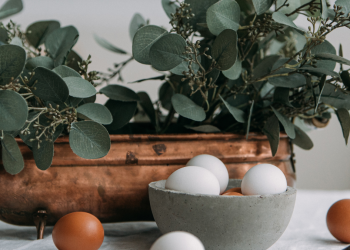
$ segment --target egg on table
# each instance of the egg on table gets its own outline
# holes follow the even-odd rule
[[[350,199],[346,199],[338,201],[331,206],[327,214],[326,220],[327,224],[327,226],[331,234],[338,240],[345,243],[350,243]]]
[[[229,175],[227,169],[225,165],[221,160],[214,156],[205,154],[204,154],[193,157],[186,165],[187,166],[196,166],[204,168],[208,170],[214,174],[218,180],[220,185],[220,194],[222,194],[226,189],[228,185],[229,179]]]
[[[94,215],[84,212],[73,212],[62,217],[55,225],[52,232],[52,238],[56,247],[60,250],[76,250],[80,249],[89,250],[98,250],[102,244],[104,239],[104,231],[103,227],[101,223]]]
[[[177,232],[172,232],[164,235],[159,238],[152,246],[150,250],[205,250],[205,249],[201,241],[195,236],[189,233],[185,232],[175,231]]]
[[[166,180],[165,187],[167,189],[179,191],[196,194],[219,195],[220,193],[220,185],[217,179],[214,174],[208,170],[204,168],[195,166],[189,166],[177,170],[169,176],[170,177]]]
[[[287,182],[285,176],[281,170],[275,166],[271,164],[259,164],[250,169],[245,175],[242,180],[241,187],[243,195],[262,195],[277,194],[285,192],[287,188]]]

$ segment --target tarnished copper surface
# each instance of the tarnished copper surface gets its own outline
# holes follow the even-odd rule
[[[111,135],[112,146],[109,154],[102,159],[94,160],[86,160],[75,155],[70,148],[67,137],[59,138],[55,146],[55,154],[52,167],[45,171],[37,170],[31,151],[18,139],[21,150],[25,158],[25,168],[20,174],[13,176],[5,172],[4,168],[0,164],[0,220],[9,223],[19,225],[34,225],[33,216],[38,210],[47,210],[47,225],[52,225],[65,214],[76,211],[85,211],[93,214],[103,222],[153,220],[147,193],[147,186],[150,182],[167,178],[172,172],[184,166],[188,160],[199,154],[210,154],[219,157],[226,165],[230,174],[230,178],[242,178],[248,169],[259,163],[268,162],[278,166],[286,175],[289,186],[294,186],[295,176],[290,159],[291,152],[288,138],[282,134],[279,149],[275,157],[272,157],[270,147],[266,137],[259,135],[251,135],[247,142],[244,136],[229,134],[182,134],[178,135]]]

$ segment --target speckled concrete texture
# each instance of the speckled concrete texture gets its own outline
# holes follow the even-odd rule
[[[206,250],[230,250],[234,249],[255,250],[266,250],[276,242],[281,236],[289,224],[294,208],[296,197],[296,189],[289,187],[285,193],[274,195],[252,196],[222,196],[189,194],[165,189],[165,180],[149,183],[149,195],[153,215],[160,230],[163,234],[174,231],[186,231],[195,235],[203,242]],[[228,188],[240,187],[241,180],[230,180]]]

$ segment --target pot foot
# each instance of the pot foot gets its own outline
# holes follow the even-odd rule
[[[47,215],[47,211],[45,210],[38,210],[34,215],[34,221],[37,231],[37,240],[43,239],[44,237],[44,230],[46,225]]]

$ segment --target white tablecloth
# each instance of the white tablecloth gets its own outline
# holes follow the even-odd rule
[[[336,201],[341,199],[350,198],[350,191],[311,191],[299,190],[293,216],[288,228],[280,239],[270,250],[312,250],[316,249],[323,250],[340,250],[345,248],[349,245],[338,242],[334,239],[329,232],[326,225],[325,218],[327,212],[330,206]],[[105,224],[105,238],[101,250],[148,250],[154,241],[161,235],[154,222],[137,222],[135,223],[125,223]],[[36,240],[36,230],[32,227],[19,227],[10,225],[0,222],[0,250],[56,250],[51,237],[52,227],[46,228],[44,240]]]

